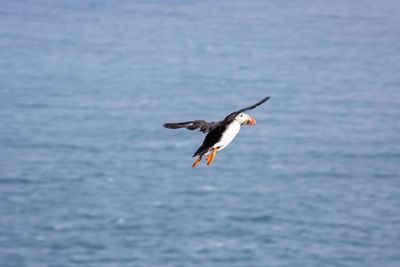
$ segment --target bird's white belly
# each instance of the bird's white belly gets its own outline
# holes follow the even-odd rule
[[[230,143],[231,143],[240,130],[240,126],[239,122],[235,121],[233,121],[227,128],[223,135],[222,136],[220,141],[213,145],[212,149],[213,148],[219,147],[218,151],[222,150],[223,149]],[[207,155],[211,154],[212,150],[211,148],[205,155]]]

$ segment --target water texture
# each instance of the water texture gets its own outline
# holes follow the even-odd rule
[[[331,266],[398,267],[400,263],[400,7],[399,1],[305,1],[237,1],[97,1],[3,0],[0,6],[0,267],[19,266],[164,266],[237,266],[250,267],[273,266]],[[253,103],[268,95],[271,100],[249,113],[258,120],[255,127],[244,127],[232,144],[217,156],[212,166],[192,169],[192,154],[202,142],[203,133],[161,128],[163,122],[195,119],[218,120],[233,111]]]

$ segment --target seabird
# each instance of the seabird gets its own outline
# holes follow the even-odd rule
[[[230,144],[238,133],[241,125],[255,125],[256,123],[255,119],[244,112],[248,110],[251,110],[267,101],[271,97],[266,97],[257,103],[248,107],[236,111],[226,116],[223,120],[216,122],[207,122],[203,120],[198,120],[173,123],[165,123],[164,127],[171,129],[185,128],[189,130],[195,130],[197,129],[202,132],[207,134],[202,144],[193,155],[193,157],[198,156],[198,159],[193,163],[192,167],[196,167],[201,161],[203,156],[207,156],[207,165],[210,165],[213,161],[216,155],[217,151],[220,151]]]

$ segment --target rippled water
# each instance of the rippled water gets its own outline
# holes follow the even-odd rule
[[[2,1],[0,8],[0,263],[1,267],[16,266],[352,266],[400,266],[400,173],[400,4],[396,1],[270,1],[40,1]],[[162,129],[164,121],[199,119],[219,120],[232,111],[255,102],[267,95],[272,99],[250,113],[258,120],[256,127],[244,127],[235,141],[217,156],[213,166],[191,169],[192,155],[202,141],[203,133]]]

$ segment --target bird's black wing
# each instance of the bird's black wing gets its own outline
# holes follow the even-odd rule
[[[207,122],[203,120],[198,120],[182,122],[172,123],[165,123],[164,126],[165,128],[174,129],[185,128],[189,130],[194,130],[198,129],[200,131],[204,133],[208,133],[213,130],[220,126],[224,126],[224,127],[234,120],[236,116],[242,112],[253,109],[267,101],[270,97],[266,97],[257,103],[248,107],[239,110],[232,113],[225,117],[225,119],[221,121],[217,122]]]
[[[225,123],[229,123],[233,121],[237,115],[248,110],[251,110],[262,104],[267,101],[270,97],[268,96],[263,99],[255,104],[252,105],[248,107],[241,109],[237,111],[233,112],[227,116],[225,118],[223,121]]]
[[[193,121],[182,122],[174,123],[165,123],[164,126],[165,128],[174,129],[185,128],[189,130],[194,130],[198,129],[200,131],[204,133],[208,133],[214,129],[218,126],[220,122],[207,122],[203,120],[195,120]]]

